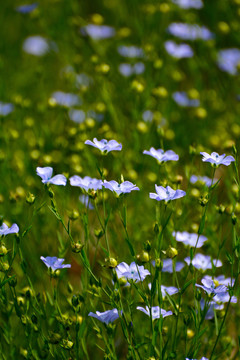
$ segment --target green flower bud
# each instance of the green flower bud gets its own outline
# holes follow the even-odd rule
[[[27,196],[26,197],[26,202],[30,205],[34,204],[36,198],[33,194],[29,192]]]
[[[72,243],[71,248],[74,253],[78,253],[81,252],[81,251],[84,246],[84,245],[79,242],[73,244]]]

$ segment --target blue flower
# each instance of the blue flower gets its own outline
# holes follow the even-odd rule
[[[192,49],[189,45],[184,43],[179,45],[174,42],[169,40],[164,43],[165,48],[168,53],[169,54],[174,57],[178,59],[185,58],[189,58],[193,57],[194,54]]]
[[[5,116],[9,115],[14,109],[14,105],[10,103],[6,103],[0,102],[0,115]]]
[[[124,262],[122,262],[115,268],[118,278],[124,278],[128,280],[132,280],[137,282],[142,281],[144,280],[146,276],[150,275],[150,272],[146,269],[144,269],[144,266],[139,266],[134,262],[133,262],[129,265]]]
[[[89,201],[89,196],[85,194],[83,194],[79,196],[79,199],[82,204],[87,208],[87,207],[91,210],[95,209],[94,208],[94,207],[90,200]]]
[[[76,175],[74,175],[69,179],[70,181],[71,186],[75,186],[79,187],[83,189],[87,192],[90,190],[98,190],[102,189],[102,184],[103,184],[102,180],[97,179],[86,176],[87,177],[82,178]]]
[[[145,71],[145,67],[144,63],[140,62],[137,63],[133,65],[126,63],[124,63],[120,64],[118,69],[121,74],[126,77],[128,77],[132,75],[137,74],[135,75],[141,74]]]
[[[144,149],[143,154],[149,155],[153,157],[158,160],[159,163],[169,161],[178,161],[179,159],[179,157],[174,151],[170,150],[167,151],[165,153],[164,150],[160,149],[156,150],[156,149],[152,147],[151,146],[150,151],[145,150]]]
[[[62,264],[65,259],[63,259],[55,257],[49,257],[49,256],[45,258],[42,255],[40,258],[44,263],[47,267],[52,269],[52,271],[55,271],[59,269],[67,268],[71,268],[71,265],[69,264]]]
[[[199,360],[208,360],[208,358],[204,357],[203,357]],[[186,360],[198,360],[196,359],[192,359],[186,358]]]
[[[219,155],[218,153],[214,152],[212,152],[210,156],[207,152],[200,152],[201,155],[203,155],[202,161],[205,162],[209,162],[214,165],[216,166],[223,165],[229,166],[231,163],[232,162],[236,160],[232,157],[234,156],[226,156],[225,154]]]
[[[192,175],[190,179],[190,181],[193,185],[194,184],[199,181],[200,182],[204,183],[207,187],[210,187],[212,183],[212,179],[208,178],[210,177],[204,176],[200,176]],[[214,179],[213,182],[213,184],[216,183],[217,179]]]
[[[61,185],[65,186],[67,182],[67,180],[65,176],[61,174],[57,175],[56,175],[53,177],[52,178],[53,168],[51,167],[37,167],[36,171],[38,176],[40,176],[42,180],[42,183],[46,184],[47,183],[53,184],[56,185]]]
[[[211,261],[211,257],[209,256],[198,253],[199,254],[196,254],[192,261],[192,264],[196,269],[206,271],[204,270],[211,269],[212,269],[212,262],[215,267],[220,267],[222,266],[222,262],[220,260],[216,260],[216,259]],[[190,257],[187,257],[184,259],[187,264],[190,265]]]
[[[215,280],[203,278],[201,281],[203,285],[195,284],[196,287],[199,287],[203,289],[206,293],[210,295],[225,294],[227,291],[227,287],[224,285],[218,285]]]
[[[163,262],[162,272],[173,273],[173,263],[172,259],[164,259]],[[182,270],[185,265],[183,262],[176,262],[175,267],[176,272],[180,272]],[[152,261],[153,266],[155,266],[155,261]]]
[[[93,317],[102,322],[106,324],[108,324],[114,321],[119,318],[119,313],[117,309],[115,307],[114,309],[103,312],[96,311],[96,314],[92,312],[89,313],[88,316]]]
[[[233,286],[235,281],[235,279],[234,278],[230,279],[232,278],[225,278],[225,276],[224,275],[220,275],[216,277],[214,277],[214,278],[208,275],[205,275],[203,279],[209,280],[213,280],[220,285],[231,286]]]
[[[84,111],[83,110],[75,109],[70,109],[68,113],[70,119],[76,123],[83,123],[85,119],[86,116]]]
[[[122,144],[118,143],[116,140],[112,140],[108,141],[105,139],[98,141],[96,137],[95,139],[94,137],[93,142],[89,140],[85,141],[85,144],[90,145],[94,147],[99,149],[101,152],[105,154],[111,151],[121,151],[122,149]]]
[[[9,234],[17,233],[19,232],[19,228],[18,225],[14,223],[10,228],[4,223],[0,226],[0,236],[5,236]]]
[[[222,304],[218,304],[213,300],[207,302],[208,306],[208,309],[206,314],[205,317],[206,320],[210,320],[214,318],[215,314],[215,310],[222,310],[224,309],[224,305]],[[204,310],[205,306],[206,303],[204,299],[202,299],[201,298],[200,303],[201,310]],[[201,358],[204,359],[206,358]]]
[[[23,44],[23,50],[27,53],[36,56],[42,56],[49,52],[50,48],[49,42],[47,40],[40,36],[31,36],[26,39],[25,40]]]
[[[142,115],[142,119],[146,122],[152,122],[153,118],[153,112],[150,110],[145,110]]]
[[[149,195],[151,199],[154,199],[158,201],[164,200],[167,201],[174,200],[182,197],[186,195],[186,192],[182,190],[174,190],[169,186],[168,185],[165,189],[164,187],[155,185],[156,193],[150,193]]]
[[[228,74],[236,75],[238,72],[238,65],[240,61],[240,50],[236,48],[229,48],[231,49],[227,49],[219,51],[217,60],[219,68],[224,71],[230,73]]]
[[[81,29],[81,33],[86,36],[87,35],[94,40],[101,40],[113,37],[115,34],[115,29],[112,27],[104,25],[102,25],[88,24],[88,25],[82,28]]]
[[[173,3],[184,9],[195,8],[195,9],[199,9],[203,7],[203,5],[202,0],[172,0]]]
[[[163,309],[162,310],[159,306],[155,306],[151,308],[152,318],[153,320],[158,319],[161,317],[164,318],[173,314],[172,311],[167,311]],[[141,307],[137,307],[137,310],[139,310],[143,312],[150,317],[150,310],[148,306],[146,306],[146,308]]]
[[[134,46],[125,46],[123,45],[118,47],[118,52],[121,56],[129,58],[138,58],[143,57],[144,53],[142,49],[143,48],[141,48]]]
[[[53,99],[58,105],[66,107],[71,107],[82,104],[82,102],[79,96],[75,94],[62,92],[63,91],[56,91],[51,95],[51,99]]]
[[[176,239],[176,241],[185,243],[183,244],[189,246],[190,246],[198,248],[202,247],[204,243],[207,239],[205,236],[196,234],[194,233],[189,233],[185,231],[183,232],[173,232],[172,234]]]
[[[181,91],[183,92],[174,92],[172,95],[172,96],[174,100],[179,106],[186,107],[197,107],[201,104],[200,103],[198,99],[189,99],[186,93],[186,92]]]
[[[208,40],[212,39],[214,36],[207,28],[203,26],[201,28],[199,25],[195,24],[192,25],[183,23],[171,23],[167,29],[169,33],[175,36],[184,40],[198,40],[196,39]]]
[[[33,4],[29,4],[18,6],[16,9],[17,12],[25,14],[30,13],[37,8],[38,4],[39,3],[31,3]]]
[[[106,188],[116,193],[117,196],[119,196],[122,194],[130,193],[132,191],[136,190],[140,190],[137,186],[132,183],[128,181],[125,181],[121,183],[120,184],[113,180],[112,181],[108,181],[104,180],[103,185]]]
[[[170,295],[170,296],[175,294],[179,292],[179,289],[175,287],[171,286],[167,286],[161,285],[161,288],[162,298],[165,299],[165,297],[168,295],[166,294]],[[151,282],[148,286],[151,291],[151,284],[152,286]]]

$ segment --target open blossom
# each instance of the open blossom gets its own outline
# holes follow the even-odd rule
[[[204,279],[204,277],[201,281],[203,285],[195,284],[196,287],[199,287],[203,289],[207,294],[212,295],[223,294],[221,293],[225,294],[227,291],[227,287],[224,285],[216,285],[215,281],[211,279]]]
[[[208,187],[210,187],[212,183],[212,179],[208,178],[210,177],[204,176],[200,176],[192,175],[190,179],[190,182],[193,184],[197,183],[198,181],[203,183]],[[217,179],[213,179],[213,184],[216,183]]]
[[[139,266],[134,262],[133,262],[129,265],[124,262],[122,262],[116,267],[116,271],[118,278],[125,278],[128,280],[132,280],[137,282],[142,281],[144,280],[146,276],[150,275],[150,272],[146,269],[144,269],[144,266]]]
[[[131,58],[138,58],[143,57],[144,54],[143,49],[133,45],[131,46],[121,45],[123,46],[119,46],[118,49],[117,48],[119,54],[124,57]]]
[[[228,48],[230,49],[226,49],[219,51],[218,56],[218,60],[217,60],[219,68],[224,71],[227,72],[232,75],[237,75],[238,71],[238,65],[240,61],[240,49],[236,48]]]
[[[230,297],[227,286],[225,285],[220,285],[217,281],[212,279],[208,277],[209,278],[204,277],[201,281],[203,285],[195,284],[196,286],[201,288],[208,294],[213,296],[213,300],[217,303],[225,303],[229,301]],[[237,303],[237,299],[234,295],[231,298],[231,303]]]
[[[208,358],[204,357],[203,357],[199,360],[208,360]],[[192,359],[186,358],[186,360],[198,360],[196,359]]]
[[[163,262],[162,272],[173,273],[173,261],[170,257],[169,259],[164,259]],[[176,272],[180,272],[182,270],[185,265],[183,262],[176,262],[175,267]],[[152,263],[154,267],[155,265],[155,261],[153,259]]]
[[[36,171],[38,176],[40,176],[44,184],[48,183],[56,185],[61,185],[65,186],[67,182],[67,180],[65,176],[61,174],[57,175],[56,175],[53,177],[52,178],[53,168],[51,167],[37,167]]]
[[[213,38],[215,36],[204,26],[200,27],[199,25],[195,24],[189,25],[191,24],[181,23],[171,23],[167,29],[170,34],[184,40],[199,40],[197,39],[205,40],[209,40]]]
[[[17,7],[16,6],[16,11],[23,14],[27,14],[30,13],[38,7],[38,3],[31,3],[33,4],[29,4],[21,5]]]
[[[214,277],[214,278],[208,275],[205,275],[203,279],[209,280],[213,280],[216,284],[228,286],[233,286],[235,281],[235,280],[233,277],[232,279],[230,278],[231,277],[227,278],[226,279],[224,275],[220,275],[216,277]]]
[[[18,225],[14,223],[10,228],[4,223],[0,226],[0,236],[5,236],[9,234],[17,233],[19,232],[19,228]]]
[[[115,34],[115,29],[112,27],[105,25],[88,24],[80,29],[81,33],[85,36],[88,36],[94,40],[101,40],[113,37]]]
[[[137,186],[128,181],[125,181],[121,183],[120,184],[113,180],[112,181],[108,181],[104,180],[103,185],[106,188],[116,193],[118,196],[122,194],[129,193],[132,191],[136,190],[140,190]]]
[[[169,186],[168,185],[165,189],[163,186],[159,186],[155,185],[156,193],[150,193],[149,195],[151,199],[154,199],[158,201],[164,200],[167,201],[174,200],[182,197],[186,195],[186,192],[182,190],[176,189],[178,190],[174,190]]]
[[[220,267],[222,266],[222,262],[219,260],[214,259],[214,260],[211,261],[211,257],[206,255],[200,254],[201,253],[197,254],[196,254],[192,261],[192,265],[197,269],[199,270],[203,270],[212,269],[212,262],[215,267]],[[187,264],[190,265],[191,261],[190,262],[190,257],[187,257],[184,259]]]
[[[122,149],[122,144],[118,143],[116,140],[112,140],[108,141],[105,139],[98,141],[96,137],[95,139],[94,137],[93,142],[89,140],[85,141],[85,144],[90,145],[94,147],[99,149],[101,152],[106,154],[107,153],[111,151],[121,151]]]
[[[86,192],[90,190],[98,190],[102,189],[102,184],[103,184],[102,180],[97,179],[86,176],[87,177],[82,178],[77,175],[73,175],[69,180],[72,187],[73,186],[79,187],[85,190]]]
[[[223,304],[219,304],[212,300],[207,302],[208,308],[207,312],[205,316],[206,321],[207,320],[210,320],[214,318],[215,314],[215,310],[222,310],[224,309],[224,305]],[[204,309],[206,303],[204,299],[203,298],[200,300],[200,304],[201,310],[205,310]],[[201,358],[204,359],[206,358]]]
[[[202,0],[172,0],[173,3],[184,9],[188,9],[192,8],[199,9],[203,7],[203,3]]]
[[[159,319],[161,315],[163,318],[169,316],[173,314],[172,311],[167,311],[163,309],[162,310],[159,306],[155,306],[151,308],[152,318],[153,320],[158,319]],[[146,306],[146,308],[141,307],[137,307],[137,310],[139,310],[143,312],[150,317],[150,310],[148,306]]]
[[[42,255],[40,258],[44,263],[47,267],[52,269],[52,271],[55,271],[59,269],[67,268],[71,268],[71,265],[69,264],[63,264],[63,262],[65,259],[54,257],[49,257],[49,256],[45,258]]]
[[[201,152],[199,153],[203,156],[202,161],[205,162],[209,162],[214,165],[216,166],[223,165],[229,166],[231,163],[232,162],[236,160],[232,157],[234,156],[226,156],[225,154],[219,155],[218,153],[214,152],[212,152],[210,156],[207,152]]]
[[[37,35],[38,36],[31,36],[25,39],[24,43],[23,44],[23,50],[27,53],[36,56],[42,56],[49,52],[51,48],[51,44],[49,41],[42,37]]]
[[[194,54],[192,49],[189,45],[184,43],[180,44],[177,44],[173,41],[169,41],[171,40],[167,41],[166,41],[164,45],[166,50],[168,53],[169,54],[175,58],[179,59],[184,58],[189,58],[193,57]]]
[[[53,93],[52,92],[51,98],[49,98],[56,102],[55,103],[61,106],[68,107],[68,108],[74,106],[81,105],[82,103],[82,101],[78,95],[71,93],[66,93],[62,91],[57,91]]]
[[[84,194],[83,194],[79,196],[79,199],[82,204],[87,208],[90,210],[93,210],[94,209],[94,205],[92,204],[88,195]]]
[[[153,146],[152,148],[151,146],[150,151],[145,150],[144,149],[143,154],[149,155],[153,157],[158,160],[158,162],[162,163],[160,162],[173,161],[178,161],[179,159],[179,157],[174,151],[170,150],[167,151],[165,153],[164,150],[160,149],[156,150]]]
[[[161,285],[161,291],[163,300],[167,295],[167,294],[170,295],[170,296],[175,294],[179,292],[179,289],[175,287],[171,286],[167,286]],[[148,285],[149,290],[151,290],[152,285],[150,282]]]
[[[10,103],[5,103],[0,101],[0,115],[2,116],[6,116],[10,114],[14,109],[14,105]]]
[[[88,316],[93,317],[102,322],[106,324],[112,323],[114,321],[119,318],[119,314],[117,309],[115,307],[114,309],[103,312],[96,311],[96,314],[92,312],[89,313]]]
[[[197,233],[189,233],[185,231],[183,232],[173,232],[172,234],[176,239],[176,241],[185,243],[183,244],[189,246],[190,246],[198,248],[202,247],[204,243],[207,239],[205,236],[196,234]]]
[[[193,99],[189,98],[186,92],[182,91],[177,91],[179,92],[174,92],[172,95],[173,100],[180,106],[183,107],[197,107],[200,105],[200,101],[197,99]]]
[[[118,69],[121,74],[125,77],[128,77],[132,75],[137,74],[135,75],[141,74],[145,71],[145,67],[144,63],[140,62],[139,62],[132,65],[127,63],[123,63],[119,65]]]

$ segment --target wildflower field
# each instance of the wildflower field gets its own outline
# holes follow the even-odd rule
[[[0,359],[145,360],[240,360],[240,294],[239,285],[240,263],[240,181],[239,177],[240,123],[240,0],[95,0],[91,1],[69,0],[42,0],[30,2],[14,0],[0,2],[0,42],[0,295]]]

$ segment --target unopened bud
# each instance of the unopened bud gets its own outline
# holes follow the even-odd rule
[[[36,198],[35,195],[29,192],[27,196],[26,197],[26,202],[30,205],[34,204]]]
[[[178,252],[176,248],[169,246],[167,250],[166,251],[166,255],[170,258],[172,259],[178,255]]]
[[[95,229],[94,232],[95,236],[99,239],[104,235],[104,231],[101,229]]]
[[[73,244],[72,243],[71,248],[74,253],[78,253],[81,252],[82,249],[84,245],[79,242]]]
[[[68,214],[69,219],[73,221],[78,219],[79,217],[79,212],[75,209],[73,209],[69,214],[69,216]]]
[[[3,245],[1,245],[0,248],[0,255],[1,257],[6,255],[8,251],[6,247]]]

